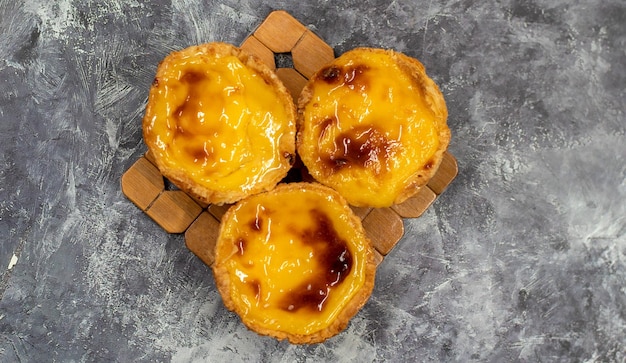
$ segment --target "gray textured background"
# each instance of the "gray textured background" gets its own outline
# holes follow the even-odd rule
[[[515,0],[345,1],[160,1],[0,0],[0,362],[258,361],[285,362],[353,361],[624,362],[626,334],[626,3],[622,0]],[[205,41],[241,42],[273,9],[284,8],[333,46],[337,55],[356,46],[390,47],[421,59],[447,98],[453,135],[450,150],[459,160],[460,176],[422,218],[406,221],[406,235],[380,268],[372,298],[343,333],[321,345],[294,346],[250,333],[232,313],[226,311],[216,291],[210,270],[185,248],[181,235],[168,235],[120,194],[120,175],[144,152],[140,124],[149,87],[157,64],[168,52]]]

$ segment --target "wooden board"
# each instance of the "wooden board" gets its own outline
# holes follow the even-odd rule
[[[149,216],[168,233],[184,233],[186,246],[205,263],[210,266],[214,260],[214,247],[219,231],[220,220],[230,206],[205,205],[179,190],[168,190],[166,181],[154,164],[150,154],[146,153],[127,170],[122,177],[121,184],[122,190],[126,197]],[[273,68],[296,100],[307,80],[315,71],[334,59],[334,50],[316,35],[285,11],[273,11],[261,24],[240,46],[258,57]],[[450,153],[446,152],[440,167],[427,186],[421,188],[418,194],[401,204],[386,208],[353,208],[355,212],[362,220],[363,225],[377,252],[377,260],[380,264],[386,255],[392,250],[404,234],[403,218],[419,218],[446,188],[457,175],[458,169],[456,160]],[[276,61],[277,55],[291,57],[293,67],[281,67]]]

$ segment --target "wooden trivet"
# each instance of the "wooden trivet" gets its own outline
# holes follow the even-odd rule
[[[181,190],[168,188],[168,184],[155,165],[150,153],[146,153],[123,174],[121,181],[122,190],[126,197],[149,216],[168,233],[184,233],[186,246],[206,264],[210,266],[214,261],[214,248],[217,240],[221,218],[230,206],[207,205],[196,200]],[[261,24],[241,45],[243,49],[257,56],[274,70],[296,100],[307,81],[317,70],[334,59],[334,50],[311,31],[285,11],[273,11]],[[376,250],[378,263],[391,251],[404,234],[403,218],[415,218],[420,217],[458,174],[457,160],[449,153],[445,152],[441,166],[426,187],[421,188],[417,195],[400,204],[387,208],[352,208],[361,219],[365,230]],[[294,67],[277,67],[276,59],[282,56],[290,59]]]

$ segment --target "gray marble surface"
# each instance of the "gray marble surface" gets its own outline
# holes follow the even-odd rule
[[[164,1],[0,0],[0,362],[151,362],[246,361],[287,362],[347,361],[626,362],[626,211],[626,4],[623,0],[379,1]],[[379,268],[373,296],[342,334],[320,345],[295,346],[251,333],[222,305],[209,268],[186,249],[181,235],[168,235],[120,194],[120,176],[145,151],[140,126],[148,90],[157,64],[168,52],[206,41],[240,42],[274,9],[285,9],[327,41],[338,54],[357,46],[393,48],[420,59],[446,96],[453,136],[450,151],[458,158],[460,175],[422,218],[405,221],[406,235]]]

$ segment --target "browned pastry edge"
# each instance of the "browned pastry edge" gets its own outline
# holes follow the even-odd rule
[[[422,168],[408,178],[406,187],[398,195],[393,204],[400,204],[418,192],[436,173],[440,165],[451,138],[450,130],[447,125],[448,113],[444,97],[436,83],[426,74],[424,65],[416,59],[394,50],[360,47],[351,50],[345,53],[360,52],[385,53],[389,54],[403,72],[410,76],[413,83],[422,89],[425,96],[425,101],[435,115],[437,120],[436,124],[439,140],[439,147],[435,152],[429,164],[429,168]],[[301,134],[305,126],[304,117],[304,110],[308,103],[312,100],[314,81],[320,77],[326,66],[316,72],[309,80],[303,89],[298,99],[297,112],[297,128],[296,145],[297,151],[301,150],[302,144]]]
[[[232,218],[235,213],[236,205],[230,208],[222,218],[218,240],[215,249],[215,262],[212,266],[217,288],[227,309],[235,312],[249,329],[263,335],[271,336],[280,340],[286,339],[293,344],[307,344],[320,343],[344,330],[353,316],[358,312],[369,299],[375,283],[376,263],[372,245],[365,233],[360,220],[353,212],[343,197],[331,188],[315,183],[301,182],[297,183],[281,184],[267,194],[277,194],[285,190],[313,190],[325,195],[331,196],[333,202],[338,203],[343,207],[348,218],[348,224],[362,236],[362,241],[366,247],[365,275],[364,284],[328,327],[308,335],[294,334],[267,328],[246,320],[239,306],[230,297],[230,275],[224,263],[232,252],[232,243],[223,239],[223,233],[228,220]],[[246,199],[237,203],[245,203]]]
[[[142,124],[144,140],[148,148],[154,156],[155,162],[161,173],[180,189],[205,203],[219,205],[233,203],[247,196],[272,189],[281,180],[286,176],[295,158],[295,139],[286,137],[281,138],[279,147],[283,172],[275,174],[273,178],[264,180],[245,191],[238,190],[224,191],[213,190],[205,186],[199,185],[190,178],[184,170],[170,167],[161,159],[161,154],[149,140],[146,133],[146,127],[153,115],[154,93],[158,79],[162,77],[169,64],[173,63],[190,54],[200,54],[204,56],[223,56],[232,55],[237,57],[245,65],[261,76],[276,92],[280,100],[285,106],[287,113],[295,123],[296,109],[291,95],[274,71],[259,59],[243,50],[228,43],[214,42],[189,47],[179,51],[172,52],[158,64],[155,81],[151,87],[145,114]]]

